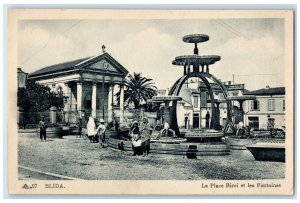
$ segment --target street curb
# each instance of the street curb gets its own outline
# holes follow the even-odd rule
[[[48,172],[44,172],[36,169],[24,166],[18,165],[18,168],[21,169],[29,171],[31,174],[32,172],[34,177],[34,175],[38,176],[42,175],[46,176],[50,176],[52,178],[63,180],[82,180],[78,178],[70,177],[66,176],[52,173]]]

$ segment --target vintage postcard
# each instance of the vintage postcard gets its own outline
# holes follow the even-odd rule
[[[9,9],[7,27],[7,114],[8,126],[7,143],[9,194],[110,194],[233,195],[292,195],[294,191],[294,46],[294,14],[292,10],[163,10],[49,9]]]

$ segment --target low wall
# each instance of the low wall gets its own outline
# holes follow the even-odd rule
[[[62,138],[63,136],[63,132],[62,127],[49,127],[48,129],[47,127],[46,134],[47,138]],[[19,129],[18,132],[19,136],[20,134],[22,135],[39,136],[40,134],[40,130],[38,129]]]
[[[25,134],[32,133],[37,133],[37,129],[33,128],[35,129],[18,129],[18,133],[27,133]]]

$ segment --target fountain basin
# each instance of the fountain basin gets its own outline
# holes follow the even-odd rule
[[[200,143],[207,142],[220,142],[222,141],[222,137],[224,137],[224,133],[220,131],[212,130],[190,130],[186,132],[185,133],[185,138],[186,138],[188,142],[202,142]]]
[[[187,141],[187,139],[185,138],[177,138],[175,139],[151,139],[151,143],[157,143],[172,144],[179,144]]]
[[[257,161],[268,161],[285,162],[285,148],[284,141],[279,142],[281,141],[276,140],[275,142],[269,141],[265,141],[257,142],[257,143],[253,145],[247,146],[246,147],[252,154]]]
[[[230,155],[230,150],[229,146],[224,143],[220,142],[210,143],[194,143],[188,142],[183,138],[176,138],[178,139],[155,140],[155,139],[151,140],[150,149],[150,153],[161,154],[181,155],[190,158],[194,158],[198,156],[215,156]],[[108,145],[113,148],[128,151],[132,151],[131,139],[125,137],[121,137],[111,136],[108,140]]]
[[[187,35],[183,37],[183,41],[187,43],[199,43],[204,42],[209,40],[209,36],[204,34],[189,34],[191,35]]]
[[[195,65],[202,65],[200,66],[206,65],[210,65],[215,63],[216,62],[221,60],[221,57],[216,55],[205,55],[201,56],[197,55],[184,55],[182,56],[177,56],[172,62],[173,65],[182,65],[186,64]]]

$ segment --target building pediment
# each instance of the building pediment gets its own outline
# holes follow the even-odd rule
[[[92,57],[76,65],[76,67],[77,67],[83,70],[89,71],[93,71],[107,73],[113,74],[122,75],[126,76],[128,73],[128,71],[119,63],[111,56],[107,53],[103,53],[105,54],[97,55],[99,56]]]
[[[99,75],[103,75],[103,73],[117,76],[124,77],[128,74],[128,71],[118,62],[110,55],[108,53],[104,53],[99,55],[91,57],[84,58],[53,65],[45,67],[34,72],[30,74],[28,78],[31,79],[48,78],[52,78],[57,77],[61,75],[68,75],[77,74],[81,72],[88,72]]]
[[[108,60],[104,59],[101,60],[95,63],[90,65],[91,66],[85,67],[87,68],[96,70],[107,71],[111,73],[119,73],[121,72],[117,69],[119,68],[113,67],[115,66],[111,64]]]

